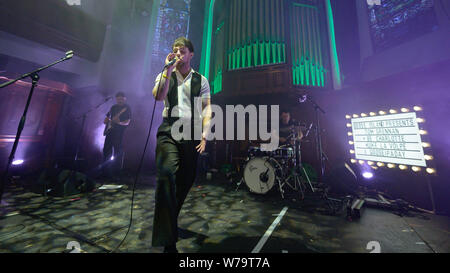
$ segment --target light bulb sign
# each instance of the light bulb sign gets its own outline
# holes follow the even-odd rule
[[[414,166],[427,167],[421,136],[421,131],[419,128],[418,119],[415,112],[407,112],[409,113],[389,114],[352,118],[351,123],[354,147],[354,154],[356,159],[361,160],[390,163]]]

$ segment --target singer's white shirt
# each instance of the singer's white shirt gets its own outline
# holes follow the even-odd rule
[[[192,68],[189,73],[185,79],[175,68],[172,73],[176,73],[175,74],[177,78],[178,104],[178,111],[173,111],[171,117],[178,117],[182,118],[185,117],[187,118],[191,116],[191,103],[190,99],[191,89],[191,84],[192,76],[195,71]],[[199,96],[203,99],[207,99],[211,97],[210,92],[210,87],[207,79],[201,74],[201,87]],[[164,109],[162,114],[163,118],[168,117],[169,107],[169,102],[167,96],[164,100]],[[200,103],[196,110],[200,118],[202,118],[202,104]],[[157,88],[161,78],[161,72],[157,77],[155,81],[155,88]]]

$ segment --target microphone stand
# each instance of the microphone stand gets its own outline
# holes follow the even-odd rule
[[[38,69],[29,73],[27,73],[13,80],[0,84],[0,89],[8,86],[16,82],[25,78],[30,77],[32,81],[31,89],[29,93],[24,111],[18,126],[17,133],[15,139],[8,161],[5,172],[3,174],[0,183],[0,204],[2,199],[2,198],[6,181],[7,180],[10,167],[14,159],[15,154],[20,138],[22,132],[26,121],[26,117],[31,100],[34,90],[40,78],[38,73],[44,70],[57,64],[72,58],[74,54],[72,50],[65,53],[65,57],[62,58],[57,61],[45,66]]]
[[[82,114],[82,115],[73,119],[77,120],[81,118],[82,118],[82,121],[78,139],[77,138],[76,151],[73,164],[73,169],[76,169],[76,161],[78,160],[80,148],[81,139],[83,135],[85,125],[85,121],[88,114],[97,109],[104,104],[109,101],[113,97],[108,97],[102,102],[93,108]]]
[[[326,113],[315,101],[310,98],[310,96],[306,96],[306,100],[308,100],[313,106],[315,110],[316,114],[316,120],[317,124],[316,127],[317,147],[317,151],[320,161],[320,166],[321,170],[320,174],[322,180],[324,173],[325,169],[325,165],[324,163],[326,159],[328,162],[328,156],[324,153],[322,145],[321,129],[320,124],[320,113],[318,112],[322,112],[323,114],[327,114]]]

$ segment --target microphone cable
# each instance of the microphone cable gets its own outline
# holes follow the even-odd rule
[[[128,228],[126,233],[124,237],[118,245],[112,250],[108,253],[112,253],[118,250],[123,243],[127,237],[130,231],[132,225],[133,215],[134,204],[135,190],[140,173],[143,163],[146,152],[146,151],[151,134],[152,127],[156,105],[156,103],[161,81],[162,80],[164,71],[167,67],[166,65],[162,70],[161,74],[160,81],[159,79],[156,95],[154,102],[150,125],[148,133],[146,142],[138,168],[134,182],[132,192],[132,198],[131,203],[130,216]]]

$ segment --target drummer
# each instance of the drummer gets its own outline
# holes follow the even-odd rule
[[[289,110],[285,109],[281,112],[279,128],[279,146],[289,145],[293,145],[294,143],[294,134],[297,134],[297,139],[300,140],[304,137],[302,131],[299,126],[296,126],[295,122],[291,119],[290,112]]]

